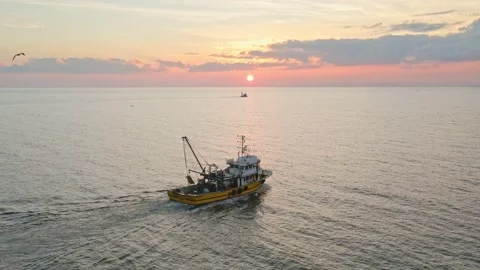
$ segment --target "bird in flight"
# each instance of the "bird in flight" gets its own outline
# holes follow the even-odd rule
[[[22,53],[15,54],[12,59],[13,62],[14,60],[17,56],[23,55],[24,57],[25,55],[22,51]]]

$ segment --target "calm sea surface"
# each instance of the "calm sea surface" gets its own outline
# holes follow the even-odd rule
[[[419,88],[208,88],[122,89],[0,89],[0,269],[388,269],[480,269],[480,88]],[[274,172],[259,193],[247,197],[194,208],[170,201],[163,189],[186,185],[182,137],[187,135],[198,151],[207,161],[224,166],[226,159],[236,157],[239,134],[245,134],[251,151],[262,159],[263,167]],[[239,98],[240,92],[246,90],[249,98]]]

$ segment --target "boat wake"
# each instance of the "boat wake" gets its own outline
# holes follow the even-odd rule
[[[210,204],[199,206],[192,206],[168,200],[165,190],[145,191],[133,194],[129,194],[120,196],[105,196],[94,198],[90,200],[67,201],[63,201],[59,198],[52,198],[47,201],[33,200],[25,201],[22,205],[17,202],[5,201],[0,201],[0,216],[8,220],[29,219],[36,216],[50,217],[67,216],[72,214],[124,207],[129,207],[142,204],[147,204],[156,203],[156,207],[167,206],[174,211],[199,211],[220,206],[228,207],[231,206],[242,206],[254,200],[262,199],[271,187],[265,183],[259,190],[247,196],[231,198],[223,201],[214,202]],[[7,205],[15,205],[13,208]]]
[[[146,205],[154,203],[158,205],[166,204],[169,202],[165,192],[161,191],[144,191],[139,193],[116,196],[104,196],[85,200],[67,201],[61,198],[57,197],[50,198],[46,200],[29,200],[21,203],[10,201],[0,201],[0,217],[4,220],[3,224],[7,225],[34,223],[38,222],[39,220],[44,221],[53,220],[62,217],[66,217],[83,213],[95,211],[110,210],[117,208],[128,208],[144,204]]]

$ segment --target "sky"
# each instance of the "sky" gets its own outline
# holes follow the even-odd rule
[[[401,0],[191,0],[0,0],[0,87],[72,87],[173,86],[347,86],[480,85],[480,6],[477,0],[425,0],[419,1]],[[12,57],[21,51],[27,54],[16,57],[12,62]],[[255,79],[250,82],[245,79],[251,73]]]

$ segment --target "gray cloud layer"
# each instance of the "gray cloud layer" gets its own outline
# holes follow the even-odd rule
[[[245,70],[249,70],[254,69],[254,65],[249,63],[226,63],[212,62],[208,62],[203,64],[197,65],[190,67],[189,71],[192,72],[213,72],[224,71]]]
[[[261,68],[283,67],[291,69],[302,66],[294,63],[290,63],[283,61],[279,61],[277,62],[269,62],[255,63],[251,62],[245,63],[230,63],[212,62],[208,62],[203,64],[191,66],[189,69],[190,72],[210,72],[231,71],[242,71],[253,70]]]
[[[266,51],[250,51],[242,54],[241,58],[248,56],[253,59],[297,60],[307,64],[312,57],[317,57],[330,64],[342,66],[398,64],[408,62],[431,62],[454,61],[480,61],[480,19],[469,26],[461,29],[463,32],[442,36],[414,35],[387,35],[372,39],[328,39],[306,40],[290,40],[279,43],[270,44]]]
[[[178,68],[182,69],[187,68],[190,66],[179,61],[167,61],[159,60],[157,61],[160,66],[160,69],[163,70],[166,68]]]
[[[408,31],[412,32],[421,33],[430,32],[442,29],[450,25],[447,23],[432,23],[412,22],[410,23],[406,22],[408,23],[396,24],[391,26],[390,29],[392,31]]]
[[[372,30],[383,29],[385,33],[390,33],[402,31],[410,32],[415,33],[426,33],[435,31],[443,29],[463,23],[464,22],[459,22],[449,23],[445,22],[437,23],[431,23],[412,21],[406,21],[402,23],[389,25],[385,25],[381,22],[371,25],[355,26],[349,25],[341,27],[345,29],[356,28],[360,28]]]
[[[106,59],[84,58],[70,58],[59,60],[55,58],[42,58],[36,59],[35,58],[29,60],[25,65],[15,65],[8,67],[0,66],[0,73],[3,72],[7,73],[11,72],[22,73],[75,73],[79,74],[86,73],[99,74],[114,73],[119,74],[143,72],[146,68],[140,68],[133,64],[121,59]]]

